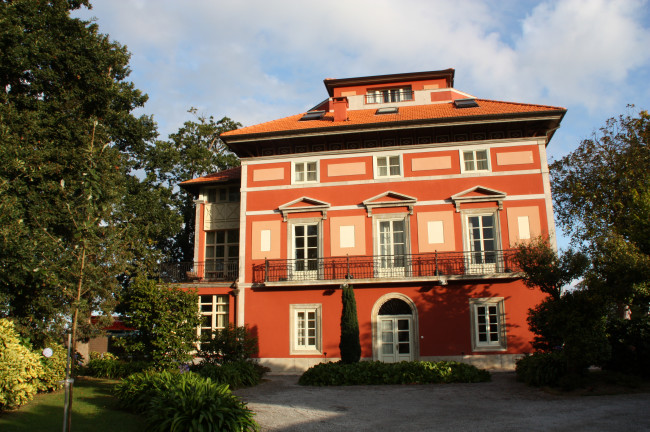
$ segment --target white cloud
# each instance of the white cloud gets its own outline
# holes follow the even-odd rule
[[[154,113],[164,135],[175,130],[188,116],[186,112],[191,105],[218,118],[225,115],[248,125],[304,111],[326,97],[322,79],[452,68],[456,69],[456,87],[480,97],[567,106],[596,111],[620,110],[631,98],[649,95],[645,83],[628,81],[633,74],[645,76],[650,62],[650,34],[646,1],[565,0],[540,2],[459,0],[454,2],[421,0],[334,0],[323,2],[253,0],[233,2],[142,0],[135,2],[96,0],[90,15],[98,15],[100,29],[130,48],[133,55],[131,63],[135,85],[151,95],[144,112]]]

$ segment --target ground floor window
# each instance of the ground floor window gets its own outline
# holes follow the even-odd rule
[[[291,354],[321,354],[322,337],[321,332],[321,304],[296,304],[290,306]]]
[[[229,320],[228,310],[229,308],[229,295],[199,295],[199,309],[201,316],[201,321],[198,333],[199,337],[211,334],[228,326]]]
[[[505,350],[507,347],[506,343],[505,324],[504,299],[499,297],[493,298],[482,298],[470,299],[470,312],[472,323],[472,347],[473,351],[482,351]]]

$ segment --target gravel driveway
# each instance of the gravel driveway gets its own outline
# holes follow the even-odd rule
[[[297,384],[298,376],[272,375],[259,386],[235,391],[257,415],[256,419],[264,431],[470,431],[650,431],[650,393],[643,393],[608,396],[555,396],[516,382],[513,373],[493,373],[491,383],[394,386],[304,387]]]

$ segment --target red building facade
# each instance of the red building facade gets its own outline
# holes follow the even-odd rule
[[[356,295],[363,358],[385,361],[454,359],[485,367],[510,368],[518,356],[531,351],[531,336],[526,321],[528,309],[538,304],[544,296],[524,286],[513,259],[513,247],[539,235],[555,236],[545,149],[566,112],[564,108],[478,99],[453,87],[454,70],[324,80],[329,97],[308,112],[222,134],[221,138],[241,159],[241,167],[184,182],[183,187],[197,194],[195,261],[175,277],[199,291],[203,320],[201,332],[217,330],[228,323],[247,324],[258,337],[260,362],[277,371],[301,371],[318,362],[339,358],[341,285],[352,284]]]

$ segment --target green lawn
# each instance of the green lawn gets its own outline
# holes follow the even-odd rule
[[[145,430],[145,423],[140,417],[118,409],[117,400],[111,394],[111,389],[117,381],[113,380],[79,378],[74,382],[74,398],[71,430],[76,432],[81,431],[103,432],[110,431],[128,432]],[[55,393],[39,394],[28,404],[15,411],[0,413],[0,431],[5,432],[23,431],[36,432],[58,432],[62,430],[63,418],[64,390]]]

